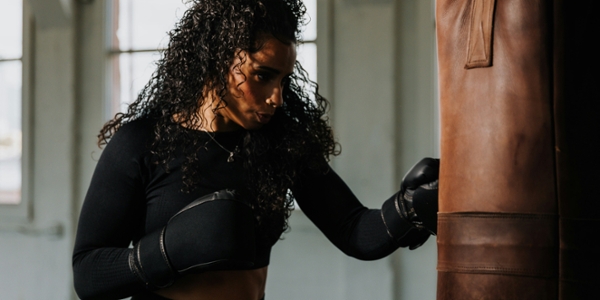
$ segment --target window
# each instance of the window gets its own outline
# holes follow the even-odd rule
[[[159,51],[167,46],[168,40],[167,32],[173,28],[178,19],[182,16],[186,9],[185,1],[179,0],[110,0],[111,19],[109,31],[111,35],[109,58],[111,70],[111,93],[107,118],[111,118],[117,112],[126,110],[128,104],[135,100],[138,94],[147,82],[156,67],[154,63],[160,56]],[[316,20],[317,0],[306,0],[305,4],[308,11],[310,21],[303,32],[303,43],[298,46],[298,59],[313,81],[317,81],[317,49],[316,45],[317,33]]]
[[[308,22],[302,32],[302,43],[298,46],[297,59],[308,73],[311,80],[317,82],[317,0],[305,0],[304,3],[307,9],[307,15],[306,17]]]
[[[159,51],[167,45],[168,41],[167,33],[181,17],[187,7],[179,0],[172,1],[156,0],[111,0],[110,4],[111,18],[109,31],[111,35],[109,59],[112,71],[111,82],[111,93],[107,119],[112,117],[115,113],[126,110],[128,104],[135,100],[138,94],[148,81],[155,68],[154,62],[160,57]],[[305,0],[304,3],[307,9],[306,25],[302,32],[301,42],[298,46],[297,53],[297,59],[306,71],[312,81],[317,81],[317,0]]]
[[[22,74],[23,30],[23,5],[22,0],[4,1],[0,13],[0,204],[17,205],[21,203],[22,173]]]
[[[159,50],[167,46],[168,40],[167,32],[173,28],[175,23],[183,14],[186,8],[185,4],[180,0],[112,0],[112,16],[110,32],[112,32],[111,49],[109,54],[112,70],[112,95],[110,103],[109,118],[118,112],[126,110],[127,105],[136,99],[137,95],[148,81],[155,68],[154,62],[159,59]]]

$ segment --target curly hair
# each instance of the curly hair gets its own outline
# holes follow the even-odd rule
[[[228,84],[227,75],[235,57],[239,57],[240,50],[250,53],[258,52],[261,36],[270,35],[285,43],[297,43],[300,39],[300,29],[305,20],[304,15],[306,10],[301,0],[193,0],[190,7],[169,34],[170,42],[163,52],[152,77],[125,113],[119,113],[103,126],[98,137],[98,146],[104,146],[121,126],[136,119],[149,118],[157,120],[151,150],[156,162],[168,169],[168,163],[173,160],[176,146],[185,148],[186,158],[182,167],[184,188],[189,191],[199,179],[194,163],[197,159],[195,152],[203,143],[193,136],[188,136],[183,128],[201,122],[202,115],[197,113],[204,103],[207,91],[217,91],[217,110],[228,105],[225,99]],[[305,168],[326,172],[330,154],[336,156],[339,152],[326,116],[329,102],[318,93],[318,85],[308,79],[306,72],[297,61],[291,78],[284,83],[282,94],[284,104],[277,108],[272,120],[260,129],[247,131],[243,141],[242,153],[248,185],[240,194],[250,202],[257,217],[258,223],[270,237],[277,237],[288,228],[287,220],[293,208],[293,196],[288,192]]]

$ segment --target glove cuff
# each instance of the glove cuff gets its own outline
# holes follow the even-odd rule
[[[413,225],[407,216],[406,211],[399,199],[401,193],[398,193],[393,196],[384,202],[381,211],[383,222],[387,229],[388,234],[397,245],[401,247],[408,247],[412,250],[417,248],[423,244],[428,238],[430,234],[426,231]]]
[[[146,286],[149,289],[156,289],[168,287],[173,283],[177,274],[172,267],[169,261],[164,245],[164,229],[149,234],[145,236],[133,247],[133,251],[130,252],[129,259],[130,268]]]

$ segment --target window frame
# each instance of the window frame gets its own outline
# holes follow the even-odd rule
[[[143,48],[135,49],[130,47],[129,49],[120,49],[114,46],[114,42],[116,37],[115,26],[115,12],[118,8],[118,1],[116,4],[114,0],[107,0],[105,6],[105,12],[106,14],[104,20],[106,22],[104,27],[106,31],[104,47],[105,45],[106,53],[105,59],[106,61],[106,79],[104,109],[104,115],[103,117],[106,121],[112,119],[116,113],[120,111],[114,107],[119,105],[120,107],[122,99],[118,98],[119,91],[115,91],[115,84],[119,79],[115,75],[116,68],[115,57],[118,61],[120,55],[133,55],[137,53],[152,53],[159,54],[166,49],[163,45],[159,45],[155,48]],[[135,98],[129,100],[134,102]],[[116,103],[118,99],[120,103]]]
[[[317,49],[316,59],[317,63],[316,74],[320,94],[332,102],[333,92],[331,81],[333,69],[333,61],[331,45],[333,44],[331,36],[333,25],[333,2],[330,0],[316,0],[317,10],[317,35],[315,39],[303,41],[303,44],[315,44]],[[106,33],[105,37],[106,61],[106,79],[104,107],[104,119],[108,120],[112,118],[116,112],[115,110],[117,91],[114,90],[115,80],[119,80],[115,77],[115,67],[114,58],[124,54],[129,54],[153,52],[159,53],[165,49],[160,46],[154,49],[147,48],[141,49],[128,49],[122,50],[114,47],[115,21],[115,5],[114,1],[106,1],[105,14],[105,27]]]
[[[317,46],[317,82],[319,86],[319,90],[320,94],[330,101],[332,106],[334,101],[333,84],[333,73],[334,69],[333,60],[333,22],[334,18],[333,9],[333,0],[317,0],[317,36],[314,42]],[[333,121],[333,114],[330,112],[329,118]]]
[[[21,199],[19,204],[0,204],[0,218],[1,222],[22,222],[31,221],[33,216],[32,211],[33,199],[32,180],[32,150],[33,146],[32,133],[32,105],[31,101],[33,94],[33,57],[35,45],[34,44],[34,29],[35,25],[32,16],[31,9],[27,1],[23,1],[23,47],[21,59],[22,65],[22,131],[22,143],[21,174],[22,178],[21,183]]]
[[[334,3],[330,0],[316,0],[316,17],[317,23],[316,34],[316,38],[308,40],[302,41],[303,44],[315,44],[317,49],[316,54],[316,71],[317,83],[319,87],[319,93],[327,99],[333,106],[333,86],[332,82],[333,74],[333,7]],[[116,98],[115,83],[119,80],[115,75],[115,65],[114,58],[124,54],[128,54],[148,52],[159,52],[166,49],[159,47],[152,49],[128,49],[122,50],[114,47],[115,31],[115,11],[117,9],[115,2],[110,0],[105,3],[104,28],[106,31],[104,35],[105,58],[105,93],[103,97],[103,120],[109,120],[114,116],[115,112]],[[333,123],[333,114],[331,110],[329,113],[329,118]],[[294,204],[295,211],[301,212],[298,205]]]

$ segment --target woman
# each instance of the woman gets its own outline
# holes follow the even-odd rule
[[[296,59],[295,49],[305,9],[300,0],[197,0],[170,34],[171,40],[151,80],[125,114],[117,115],[103,127],[99,136],[99,145],[107,144],[97,166],[81,212],[73,257],[75,288],[81,298],[115,299],[131,296],[135,299],[238,299],[257,300],[263,298],[271,247],[285,230],[294,198],[308,216],[334,244],[347,254],[362,259],[376,259],[386,256],[401,246],[415,248],[423,244],[430,234],[419,219],[435,216],[435,210],[420,214],[417,203],[435,204],[437,200],[437,160],[429,159],[418,164],[404,181],[402,190],[384,203],[382,210],[370,210],[364,207],[328,165],[328,157],[338,151],[325,116],[327,105]]]

